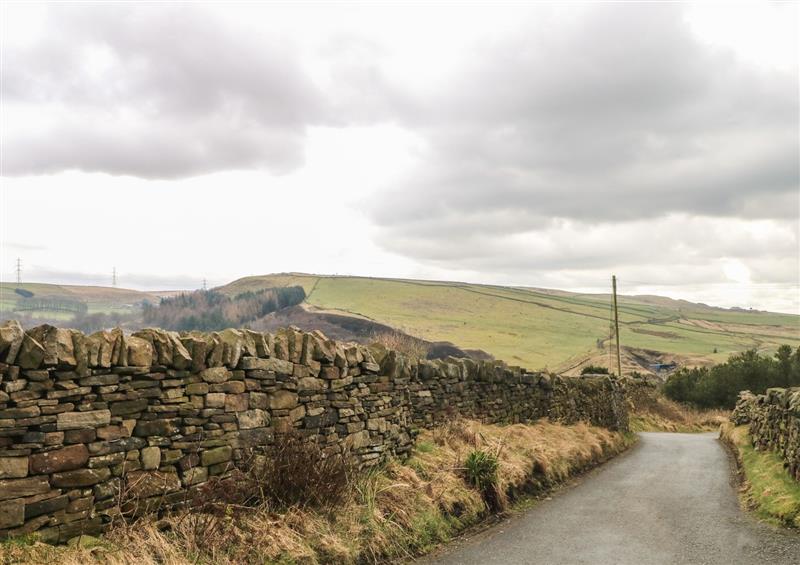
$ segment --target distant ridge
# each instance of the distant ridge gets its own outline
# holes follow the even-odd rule
[[[573,372],[590,363],[608,366],[608,346],[610,315],[610,294],[584,294],[552,289],[475,284],[461,282],[336,275],[319,275],[291,272],[240,278],[217,289],[224,293],[231,294],[268,287],[302,285],[307,294],[306,304],[319,311],[359,317],[400,329],[412,335],[431,341],[449,341],[464,349],[482,349],[495,356],[530,367]],[[800,346],[800,316],[740,309],[729,309],[653,295],[620,296],[621,335],[624,351],[624,368],[646,372],[650,364],[676,362],[680,365],[702,365],[724,360],[732,353],[750,348],[773,350],[781,343]]]
[[[280,312],[263,322],[266,327],[296,323],[307,328],[316,323],[332,332],[331,319],[344,329],[371,327],[356,320],[368,320],[374,328],[391,327],[430,342],[449,342],[464,350],[481,350],[496,357],[534,369],[543,368],[572,374],[588,364],[609,366],[610,296],[519,286],[510,287],[452,281],[403,279],[342,275],[319,275],[290,272],[244,277],[213,289],[229,295],[275,287],[302,286],[308,296],[304,304],[290,312]],[[621,335],[624,369],[646,371],[651,364],[703,365],[725,360],[729,354],[751,348],[772,352],[781,342],[800,347],[800,316],[736,308],[729,309],[654,295],[620,296]],[[155,304],[161,297],[187,291],[140,291],[122,288],[34,283],[4,283],[0,288],[2,318],[14,317],[14,309],[24,297],[14,291],[19,287],[40,298],[60,298],[85,302],[90,313],[133,314],[145,299]],[[43,312],[36,319],[64,324],[69,315],[64,312]]]

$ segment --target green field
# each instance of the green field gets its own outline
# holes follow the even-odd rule
[[[533,369],[574,370],[587,361],[608,366],[608,342],[611,311],[609,295],[588,295],[538,289],[502,287],[461,283],[293,274],[241,278],[219,289],[230,294],[275,286],[302,285],[306,290],[308,303],[320,309],[365,317],[432,341],[449,341],[465,349],[482,349],[501,359]],[[625,349],[623,365],[635,369],[635,355],[645,350],[664,353],[652,359],[696,365],[725,360],[731,353],[754,347],[764,351],[774,350],[780,342],[800,347],[800,316],[723,309],[655,296],[621,296],[619,302],[621,341]]]

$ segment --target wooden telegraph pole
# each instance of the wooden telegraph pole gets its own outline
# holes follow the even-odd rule
[[[615,331],[617,364],[618,372],[618,376],[622,377],[621,368],[621,363],[619,333],[618,306],[617,308],[617,285],[616,276],[612,274],[613,303]]]

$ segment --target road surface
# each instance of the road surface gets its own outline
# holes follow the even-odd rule
[[[467,539],[454,542],[442,552],[420,561],[430,565],[544,564],[627,564],[634,565],[665,564],[787,564],[800,565],[800,534],[760,523],[739,508],[729,456],[713,434],[642,433],[637,447],[585,476],[576,486],[562,490],[525,513]]]

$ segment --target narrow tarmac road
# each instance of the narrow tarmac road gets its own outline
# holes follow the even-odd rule
[[[659,564],[741,564],[800,565],[800,535],[760,523],[740,510],[734,484],[730,458],[714,433],[702,434],[642,433],[638,446],[584,477],[576,486],[565,489],[520,515],[465,540],[454,542],[441,553],[424,559],[420,563],[444,565],[527,564],[535,565],[620,564],[642,565]]]

